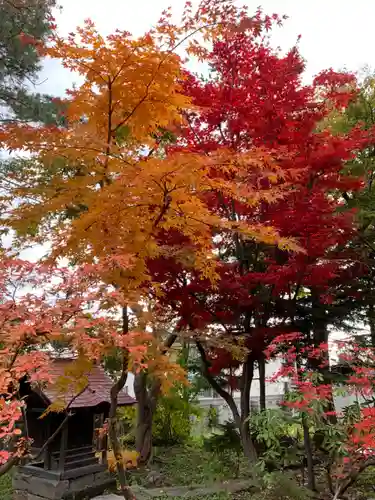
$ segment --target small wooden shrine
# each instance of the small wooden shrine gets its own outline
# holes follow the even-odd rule
[[[24,431],[33,441],[32,455],[38,459],[17,468],[13,481],[14,500],[66,500],[93,497],[112,487],[115,481],[108,473],[106,459],[107,446],[105,442],[98,450],[95,429],[102,426],[109,413],[111,381],[101,366],[95,365],[85,376],[87,382],[84,389],[76,394],[67,394],[63,396],[69,404],[69,419],[65,413],[50,412],[41,419],[41,415],[49,405],[61,397],[52,385],[41,390],[31,388],[28,383],[21,384],[21,395],[26,397],[26,423]],[[53,378],[64,376],[72,361],[71,359],[57,359],[53,361]],[[132,405],[136,402],[123,390],[118,397],[119,406]],[[45,447],[46,440],[54,435],[53,440]]]

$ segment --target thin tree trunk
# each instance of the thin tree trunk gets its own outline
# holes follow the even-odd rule
[[[257,455],[255,447],[250,435],[248,418],[250,414],[250,390],[253,377],[254,362],[249,356],[245,362],[243,369],[241,393],[241,414],[231,394],[221,387],[210,373],[208,369],[209,367],[208,361],[205,353],[204,348],[200,342],[196,342],[197,347],[202,359],[202,363],[203,373],[206,379],[217,393],[223,398],[229,407],[232,413],[235,425],[237,426],[240,436],[243,449],[245,455],[252,464],[257,460]]]
[[[108,422],[108,433],[111,446],[116,462],[116,467],[118,478],[120,483],[121,491],[125,500],[134,500],[136,498],[132,492],[127,480],[126,473],[123,462],[122,452],[117,429],[117,418],[118,396],[121,391],[124,387],[127,379],[128,371],[128,352],[123,350],[122,368],[121,373],[118,379],[111,389],[110,393],[111,401]],[[123,322],[123,335],[128,334],[128,313],[127,308],[125,305],[122,310]]]
[[[258,360],[259,379],[260,393],[259,399],[260,409],[261,411],[266,410],[266,382],[265,378],[266,378],[265,372],[266,364],[265,360],[264,355],[261,355]]]
[[[329,375],[329,355],[328,350],[322,353],[321,357],[313,359],[309,359],[308,366],[323,377],[323,383],[330,387],[331,389],[330,395],[326,398],[329,400],[325,409],[331,413],[326,419],[333,424],[337,423],[337,418],[335,415],[335,404],[333,394],[333,385],[331,377]],[[328,345],[328,335],[329,337],[328,326],[326,320],[318,317],[319,318],[313,318],[312,327],[312,339],[314,347],[318,348],[322,344]],[[318,313],[319,315],[319,308]]]
[[[306,457],[307,467],[308,484],[308,488],[313,491],[316,491],[315,477],[313,457],[311,442],[311,439],[307,423],[306,422],[306,418],[302,415],[302,421],[304,440],[304,445]]]
[[[335,493],[333,500],[338,500],[358,479],[359,475],[369,467],[375,466],[375,459],[369,459],[362,462],[359,467],[354,468],[348,475],[345,481],[340,484]]]
[[[250,416],[250,392],[254,374],[254,359],[248,354],[243,366],[243,370],[241,378],[241,419],[240,430],[242,443],[245,455],[251,463],[257,461],[257,455],[255,447],[251,438],[249,418]]]
[[[375,347],[375,309],[373,304],[372,304],[368,306],[367,312],[367,316],[368,322],[370,329],[371,343],[372,347]]]

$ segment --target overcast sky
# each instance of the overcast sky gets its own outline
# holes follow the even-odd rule
[[[303,35],[300,44],[301,52],[307,62],[307,80],[324,68],[358,70],[365,65],[375,67],[374,41],[375,35],[373,28],[375,17],[375,0],[281,0],[242,0],[241,4],[246,3],[253,12],[260,3],[265,12],[285,14],[290,16],[283,27],[275,30],[273,38],[275,44],[286,50],[294,44],[298,35]],[[85,18],[92,18],[102,34],[108,34],[117,29],[124,29],[136,34],[141,34],[157,21],[162,10],[171,4],[177,14],[181,12],[185,0],[60,0],[63,10],[55,16],[61,34],[66,34],[82,23]],[[40,79],[39,91],[62,95],[75,79],[58,65],[57,61],[47,61]]]

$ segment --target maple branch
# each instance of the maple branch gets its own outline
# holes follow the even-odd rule
[[[13,455],[13,457],[11,458],[6,462],[0,466],[0,476],[1,476],[8,473],[14,466],[18,465],[20,458],[18,455]]]
[[[349,475],[346,483],[340,486],[339,487],[336,491],[333,500],[338,500],[342,494],[346,492],[348,488],[354,484],[358,478],[359,475],[366,469],[371,466],[375,466],[375,458],[374,458],[366,460],[358,469],[352,471]]]
[[[151,400],[153,407],[156,407],[157,400],[160,393],[161,387],[161,383],[160,379],[155,379],[151,387],[149,396]],[[162,355],[167,353],[167,352],[172,346],[177,338],[177,334],[170,334],[164,343],[163,347],[161,350]]]
[[[83,62],[79,60],[75,60],[76,63],[85,68],[89,71],[91,71],[95,74],[106,84],[107,84],[107,81],[98,70],[95,69],[88,64],[84,63]]]
[[[201,299],[193,292],[189,292],[190,295],[209,313],[223,328],[227,334],[231,334],[232,332],[226,325],[220,317],[214,312],[209,308],[207,306],[205,302]]]
[[[22,340],[21,343],[17,346],[15,351],[13,355],[11,360],[10,361],[8,368],[7,366],[7,371],[11,372],[10,371],[12,368],[17,358],[24,343]]]
[[[211,374],[209,371],[209,363],[203,346],[201,342],[196,341],[196,345],[201,357],[202,362],[203,374],[207,380],[218,394],[223,398],[230,408],[233,414],[233,416],[240,431],[241,421],[240,415],[238,409],[234,400],[230,393],[223,389],[220,385]]]
[[[88,385],[87,383],[84,388],[79,391],[74,397],[72,397],[68,405],[66,406],[65,413],[66,414],[64,419],[61,423],[53,433],[45,442],[38,452],[38,454],[34,457],[32,457],[33,462],[34,461],[38,460],[49,445],[55,438],[60,432],[62,430],[66,423],[73,414],[73,413],[69,412],[69,410],[74,401],[87,389]]]
[[[108,166],[109,162],[109,158],[111,147],[112,135],[113,137],[112,130],[112,116],[113,112],[112,101],[112,82],[109,77],[107,85],[108,89],[108,121],[106,154],[105,160],[104,171],[104,179],[99,183],[102,188],[104,187],[104,182],[109,185],[110,181],[107,177]]]
[[[119,124],[114,128],[114,133],[130,119],[145,100],[147,99],[151,85],[153,84],[158,73],[161,67],[166,61],[173,53],[178,47],[192,36],[202,30],[222,23],[211,23],[200,27],[194,30],[188,34],[172,47],[167,52],[165,57],[161,59],[150,80],[147,84],[144,95],[133,108]]]
[[[163,206],[160,208],[160,212],[153,224],[153,229],[156,229],[162,219],[167,212],[170,207],[170,206],[172,199],[167,190],[165,194],[164,192]]]
[[[130,53],[121,66],[113,78],[112,83],[116,82],[115,81],[119,76],[129,61],[132,55],[134,55],[135,51],[137,47],[135,45],[130,52]]]

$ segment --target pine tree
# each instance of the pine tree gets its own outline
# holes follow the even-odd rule
[[[53,23],[52,10],[56,5],[55,0],[0,0],[0,120],[42,121],[46,123],[55,123],[57,118],[57,108],[50,96],[36,92],[32,89],[38,81],[38,74],[41,68],[41,58],[38,52],[38,45],[46,39],[54,27]]]
[[[346,134],[356,129],[369,134],[370,138],[367,147],[357,152],[354,158],[346,163],[344,172],[348,175],[358,179],[362,184],[362,189],[357,191],[346,190],[338,194],[345,198],[346,208],[355,210],[359,231],[356,237],[351,243],[351,247],[355,249],[361,260],[366,263],[367,274],[362,277],[357,285],[364,292],[352,306],[356,311],[356,320],[363,320],[369,325],[371,342],[375,347],[375,291],[373,285],[375,274],[375,147],[375,140],[371,139],[375,125],[375,75],[367,72],[365,78],[360,82],[357,94],[344,111],[336,110],[328,117],[325,123],[335,135]]]

